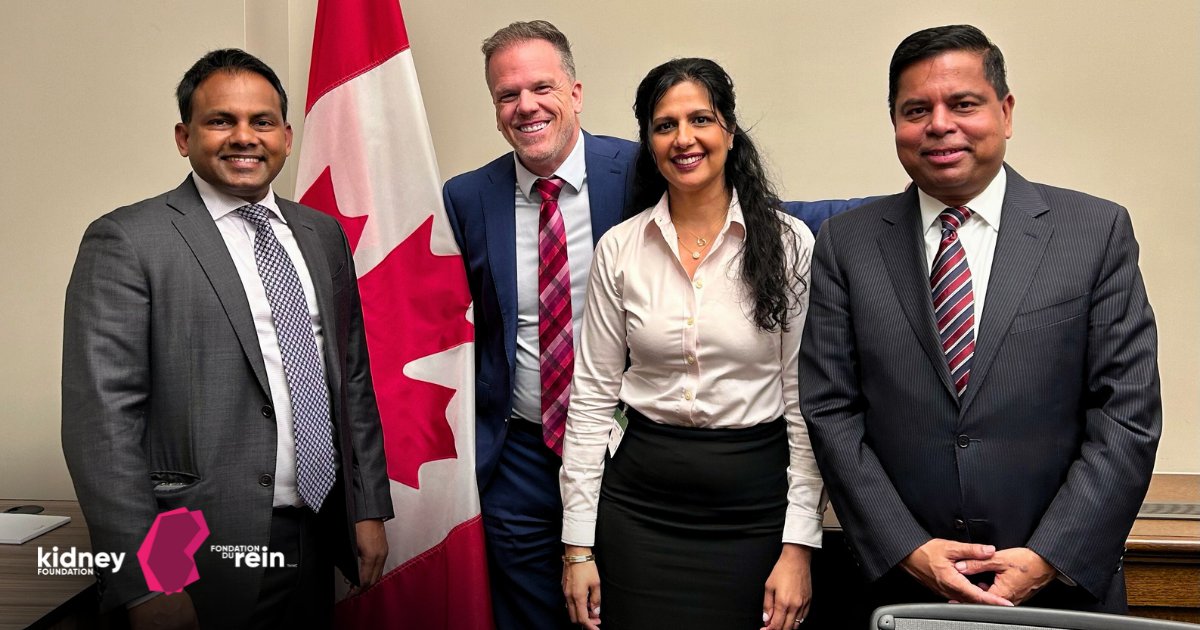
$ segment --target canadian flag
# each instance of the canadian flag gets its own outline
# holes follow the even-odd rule
[[[443,208],[432,141],[398,0],[319,0],[297,180],[301,202],[336,217],[347,234],[357,268],[369,352],[383,428],[395,518],[386,524],[390,552],[381,583],[363,594],[340,601],[335,609],[339,628],[382,627],[428,630],[492,628],[480,508],[474,471],[473,326],[469,318],[470,297],[461,260]]]

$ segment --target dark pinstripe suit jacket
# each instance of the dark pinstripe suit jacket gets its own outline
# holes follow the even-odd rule
[[[801,350],[802,406],[821,470],[854,555],[870,581],[881,577],[930,537],[1033,549],[1094,598],[1094,608],[1116,610],[1125,607],[1123,580],[1118,578],[1124,542],[1151,476],[1161,422],[1156,329],[1137,262],[1138,250],[1127,211],[1116,204],[1076,192],[1028,182],[1007,166],[1008,180],[986,303],[980,320],[970,383],[960,402],[954,391],[935,328],[915,188],[831,218],[819,233],[812,267],[811,304]]]

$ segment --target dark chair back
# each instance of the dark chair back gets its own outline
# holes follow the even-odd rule
[[[815,236],[822,223],[831,216],[858,206],[882,198],[878,196],[873,197],[855,198],[843,200],[832,200],[811,202],[793,201],[782,201],[783,208],[787,213],[804,221]]]

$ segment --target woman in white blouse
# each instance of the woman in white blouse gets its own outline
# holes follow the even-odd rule
[[[808,274],[813,235],[803,223],[784,213],[767,180],[757,150],[735,118],[733,82],[718,64],[704,59],[675,59],[652,70],[639,85],[634,106],[641,143],[636,169],[635,205],[646,210],[610,230],[600,241],[593,262],[573,382],[560,479],[564,505],[564,590],[572,620],[594,630],[603,618],[605,630],[664,627],[788,630],[799,626],[810,604],[810,551],[821,544],[822,486],[798,403],[797,359],[808,295]],[[620,444],[611,460],[605,453]]]

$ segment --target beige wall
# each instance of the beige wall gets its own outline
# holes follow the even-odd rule
[[[1200,399],[1194,375],[1200,358],[1200,245],[1200,4],[1192,0],[1055,2],[1019,0],[1003,3],[966,1],[920,8],[885,0],[846,3],[752,0],[742,2],[617,0],[551,2],[406,0],[405,15],[444,178],[477,166],[508,149],[496,130],[482,76],[479,41],[513,19],[549,18],[572,38],[585,98],[584,125],[593,132],[632,137],[635,127],[630,109],[635,85],[650,67],[673,56],[710,56],[725,65],[737,83],[741,116],[768,155],[783,195],[797,200],[895,192],[907,182],[894,154],[886,110],[886,63],[899,39],[924,26],[960,22],[977,24],[1005,50],[1017,104],[1008,160],[1026,177],[1111,198],[1129,207],[1142,248],[1142,266],[1160,327],[1165,423],[1157,470],[1200,472]],[[272,63],[289,87],[299,142],[315,0],[208,0],[202,3],[129,0],[82,2],[0,0],[0,56],[5,97],[0,100],[0,196],[5,228],[0,233],[0,291],[5,315],[0,333],[0,497],[72,497],[58,438],[62,297],[79,238],[88,222],[108,209],[173,188],[188,170],[172,144],[173,86],[187,66],[209,48],[242,45]],[[281,194],[292,195],[295,161],[276,184]]]

